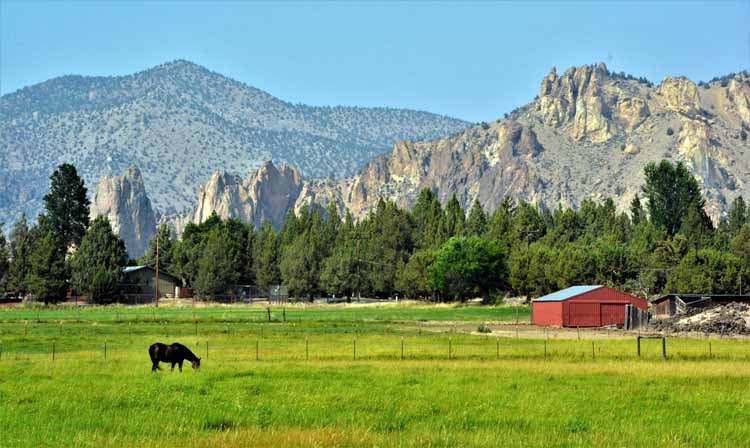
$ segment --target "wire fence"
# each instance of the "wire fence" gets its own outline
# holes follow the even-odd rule
[[[0,362],[28,361],[37,362],[92,361],[104,362],[137,360],[147,364],[149,344],[156,342],[181,342],[207,361],[221,363],[256,361],[260,362],[343,361],[477,361],[514,360],[586,362],[636,360],[750,360],[750,344],[746,340],[724,339],[716,337],[690,338],[642,339],[639,346],[637,336],[617,339],[531,339],[485,335],[433,333],[411,334],[382,334],[346,332],[335,334],[285,331],[271,328],[254,328],[226,326],[222,328],[213,327],[165,325],[156,332],[151,328],[136,327],[114,335],[79,326],[62,324],[56,333],[51,329],[25,328],[4,328],[0,337]]]

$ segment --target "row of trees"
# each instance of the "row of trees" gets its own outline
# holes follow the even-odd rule
[[[24,296],[28,294],[43,302],[57,301],[65,297],[69,288],[88,294],[96,301],[107,301],[115,296],[122,278],[122,268],[128,261],[127,253],[123,242],[113,231],[106,217],[99,216],[90,223],[87,190],[73,165],[63,163],[50,177],[50,192],[44,196],[44,211],[30,228],[25,215],[15,225],[10,233],[10,240],[6,242],[0,231],[0,288]]]
[[[306,207],[296,214],[291,210],[278,231],[266,222],[258,230],[236,219],[223,220],[215,215],[200,224],[188,224],[178,241],[167,226],[161,225],[140,263],[154,265],[157,238],[160,246],[160,268],[175,274],[204,297],[228,293],[234,285],[286,285],[294,296],[311,298],[320,295],[432,298],[436,300],[463,300],[470,297],[499,298],[506,294],[537,296],[574,284],[606,284],[645,295],[668,291],[727,293],[739,293],[750,272],[750,230],[747,206],[741,196],[734,201],[726,218],[715,227],[705,212],[699,185],[684,165],[664,161],[646,166],[643,193],[634,197],[628,213],[618,213],[612,199],[599,203],[584,199],[577,209],[541,210],[532,204],[506,199],[489,215],[476,200],[467,213],[454,195],[443,207],[433,190],[424,189],[410,211],[382,199],[371,213],[356,222],[348,211],[340,218],[334,203],[324,208]],[[9,244],[0,244],[0,276],[9,290],[27,291],[42,299],[56,297],[68,283],[102,301],[112,297],[126,259],[124,248],[104,217],[89,223],[84,185],[63,166],[52,177],[53,188],[45,201],[47,211],[30,230],[24,219],[12,230]],[[66,178],[62,190],[54,185]]]
[[[618,213],[612,199],[599,204],[585,199],[577,209],[540,210],[532,204],[505,199],[490,215],[475,201],[467,213],[454,195],[443,207],[433,191],[424,189],[410,211],[382,199],[370,214],[356,223],[349,213],[340,218],[333,204],[326,209],[305,208],[299,213],[290,212],[278,232],[267,223],[256,230],[236,220],[222,220],[215,216],[200,225],[188,225],[180,241],[172,241],[167,227],[160,228],[161,246],[171,248],[165,260],[171,270],[204,295],[217,294],[236,283],[266,286],[283,282],[294,295],[310,297],[322,294],[419,297],[458,301],[473,296],[498,297],[507,293],[535,297],[574,284],[606,284],[642,294],[655,294],[663,291],[737,293],[750,272],[750,231],[747,207],[742,197],[735,200],[726,218],[716,228],[705,212],[699,185],[684,165],[664,161],[646,166],[643,193],[634,197],[628,213]],[[146,263],[154,256],[147,253]]]

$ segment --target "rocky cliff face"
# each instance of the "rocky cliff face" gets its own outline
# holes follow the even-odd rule
[[[91,202],[91,216],[107,215],[114,230],[123,239],[130,257],[135,258],[145,254],[149,239],[156,233],[156,219],[146,192],[143,179],[141,173],[137,167],[130,167],[122,176],[102,177]]]
[[[737,74],[728,81],[716,81],[698,86],[685,77],[666,78],[657,87],[645,80],[610,73],[604,63],[567,69],[560,77],[554,68],[542,80],[538,98],[501,120],[472,127],[451,137],[428,141],[396,143],[390,153],[376,158],[357,175],[337,182],[308,181],[278,190],[283,195],[296,196],[292,207],[334,201],[361,217],[374,208],[380,197],[392,199],[402,206],[412,206],[422,188],[432,188],[443,201],[455,193],[466,208],[476,198],[490,211],[507,195],[551,208],[561,205],[574,208],[584,199],[602,200],[611,196],[621,211],[627,210],[630,200],[641,189],[645,164],[665,159],[685,162],[702,184],[709,214],[717,221],[739,193],[750,199],[750,143],[747,138],[750,110],[750,76]],[[255,175],[255,182],[265,183],[264,177]],[[206,218],[206,210],[195,218]]]
[[[276,227],[280,226],[287,211],[294,206],[302,188],[302,177],[300,171],[295,168],[282,164],[277,167],[272,162],[268,161],[244,180],[236,175],[231,175],[224,172],[215,172],[207,183],[200,188],[197,207],[193,216],[193,222],[199,223],[207,219],[214,212],[223,218],[236,217],[259,226],[264,221],[269,221]]]

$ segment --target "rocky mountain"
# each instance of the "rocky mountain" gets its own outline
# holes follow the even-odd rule
[[[399,139],[427,139],[448,135],[468,127],[467,122],[424,112],[391,108],[315,107],[288,103],[269,94],[186,61],[174,61],[129,76],[107,77],[63,76],[0,97],[0,217],[11,223],[24,212],[33,217],[41,206],[41,198],[48,188],[49,174],[62,162],[74,163],[89,185],[95,185],[100,177],[120,174],[132,165],[139,167],[155,209],[164,214],[174,214],[193,209],[198,185],[207,181],[215,169],[245,174],[256,169],[267,159],[293,164],[311,177],[339,177],[352,175],[374,157],[387,151]]]
[[[109,219],[115,232],[119,233],[125,244],[130,257],[135,258],[144,254],[147,248],[149,240],[156,232],[156,218],[149,199],[146,192],[142,175],[137,167],[130,167],[123,175],[110,177],[106,176],[101,178],[91,202],[91,216],[106,215]]]
[[[476,198],[491,211],[507,195],[551,208],[561,205],[575,207],[585,198],[601,200],[612,196],[620,210],[626,210],[632,198],[642,187],[644,166],[649,162],[664,159],[684,161],[701,183],[710,215],[717,221],[733,198],[741,194],[750,199],[750,142],[747,137],[750,126],[750,76],[744,72],[697,85],[685,77],[667,77],[657,87],[646,80],[609,72],[604,63],[571,68],[560,74],[553,68],[542,80],[538,97],[500,120],[471,127],[453,136],[429,141],[400,141],[394,145],[391,153],[377,157],[357,175],[334,182],[321,180],[289,183],[289,188],[275,189],[277,196],[295,198],[291,207],[299,208],[304,204],[334,201],[361,217],[373,208],[380,197],[390,198],[403,206],[411,206],[422,188],[433,188],[444,201],[455,193],[462,204],[467,207]],[[215,210],[224,216],[248,216],[233,212],[256,202],[243,202],[242,196],[214,186],[202,190],[198,214],[193,215],[198,222]],[[255,175],[242,182],[244,190],[262,190],[267,177]],[[238,201],[231,206],[212,207],[219,196],[224,201]],[[269,164],[263,170],[273,172]]]

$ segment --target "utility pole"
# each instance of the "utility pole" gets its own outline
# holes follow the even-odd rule
[[[159,235],[157,230],[156,239],[156,264],[155,268],[156,272],[155,283],[155,293],[154,298],[155,306],[158,307],[158,302],[159,268]]]

